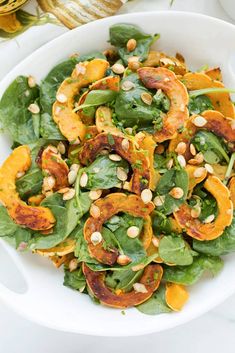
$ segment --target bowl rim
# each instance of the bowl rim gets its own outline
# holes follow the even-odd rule
[[[16,312],[22,316],[34,322],[49,328],[86,335],[89,335],[105,337],[120,337],[137,336],[149,334],[162,331],[176,327],[201,316],[225,300],[235,292],[235,281],[234,286],[229,288],[224,288],[223,293],[221,290],[221,295],[213,296],[211,299],[209,304],[205,307],[202,305],[201,309],[196,312],[178,320],[177,322],[173,320],[159,329],[152,327],[152,329],[142,327],[141,329],[136,328],[130,332],[120,334],[117,332],[110,332],[105,333],[100,331],[96,332],[92,329],[79,327],[78,329],[67,329],[61,325],[52,324],[46,320],[40,320],[34,313],[30,313],[22,308],[17,307],[16,303],[5,297],[0,295],[1,299]],[[161,11],[156,11],[136,12],[118,15],[115,16],[115,23],[124,22],[127,18],[129,22],[136,17],[142,17],[165,16],[169,18],[184,17],[188,19],[200,18],[209,23],[213,23],[222,26],[227,30],[231,30],[235,32],[235,25],[220,19],[203,14],[183,11],[175,11],[163,10]],[[67,40],[72,39],[75,32],[79,32],[82,28],[83,32],[88,28],[95,28],[98,23],[109,23],[110,17],[95,21],[76,28],[61,35],[50,41],[39,48],[29,55],[8,72],[1,81],[0,86],[4,86],[8,84],[9,78],[15,75],[15,72],[18,72],[21,65],[31,61],[35,56],[39,55],[51,47],[59,45],[62,39]]]

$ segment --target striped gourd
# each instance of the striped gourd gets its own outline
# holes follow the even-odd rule
[[[0,16],[5,15],[7,15],[13,12],[14,12],[20,8],[23,4],[27,2],[27,0],[0,0]]]
[[[66,26],[71,29],[83,24],[102,18],[110,16],[116,13],[121,6],[123,5],[123,1],[119,0],[36,0],[39,4],[43,11],[52,13],[55,16]]]

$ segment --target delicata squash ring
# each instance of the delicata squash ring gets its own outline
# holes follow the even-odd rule
[[[145,218],[153,211],[154,207],[152,202],[145,204],[139,196],[135,195],[126,195],[122,193],[114,193],[108,195],[104,198],[98,200],[93,204],[98,207],[100,211],[100,216],[97,218],[90,216],[87,220],[84,226],[84,238],[88,245],[88,249],[91,256],[99,261],[99,262],[110,265],[114,264],[116,262],[118,255],[118,250],[114,249],[111,251],[105,250],[103,247],[103,241],[95,245],[91,242],[91,237],[94,232],[102,232],[102,227],[104,223],[114,215],[120,212],[125,212],[130,214],[136,217],[140,217]]]
[[[108,62],[102,59],[94,59],[94,60],[77,64],[70,77],[64,80],[60,86],[57,92],[56,99],[57,99],[53,106],[52,112],[54,121],[58,126],[61,132],[70,142],[74,142],[78,139],[82,141],[86,133],[86,126],[82,122],[78,114],[73,112],[74,106],[74,100],[75,96],[79,93],[80,89],[87,86],[93,82],[98,80],[104,77],[106,71],[109,66]]]
[[[181,205],[178,211],[174,213],[174,215],[179,225],[186,230],[186,233],[190,236],[201,241],[206,240],[212,240],[218,238],[223,232],[225,228],[231,224],[233,217],[233,206],[232,202],[230,198],[230,193],[227,187],[222,183],[220,179],[214,176],[209,176],[206,180],[204,184],[204,188],[216,199],[218,208],[218,215],[214,221],[206,224],[199,221],[199,219],[196,219],[191,216],[191,209],[186,202],[182,205]]]
[[[232,177],[229,183],[230,196],[233,203],[234,209],[235,207],[235,177]]]
[[[144,302],[151,297],[154,292],[159,286],[162,277],[163,271],[162,267],[158,264],[148,265],[145,269],[139,283],[143,285],[146,290],[144,293],[133,290],[129,292],[125,292],[118,294],[113,293],[105,284],[105,271],[96,272],[91,270],[84,262],[82,266],[88,287],[93,294],[99,300],[101,304],[112,307],[122,309],[129,307],[138,305]]]
[[[53,227],[55,219],[52,213],[49,208],[42,207],[38,206],[39,207],[30,206],[20,199],[18,192],[17,193],[15,182],[16,182],[17,174],[26,172],[29,168],[31,164],[31,159],[29,146],[23,146],[17,147],[5,161],[0,169],[0,200],[4,205],[7,209],[10,216],[17,224],[27,227],[33,230],[47,230]]]
[[[124,134],[113,124],[112,119],[112,110],[108,107],[104,106],[100,106],[96,111],[96,126],[99,133],[103,132],[113,134],[111,135],[123,136],[124,138]]]
[[[75,239],[66,239],[66,240],[62,242],[56,246],[52,248],[46,249],[39,249],[32,251],[42,256],[46,257],[59,256],[61,257],[74,252],[75,247],[76,243]]]
[[[52,189],[57,190],[68,186],[68,177],[69,169],[66,163],[61,157],[60,155],[56,150],[54,146],[49,146],[44,149],[44,150],[41,157],[41,167],[44,172],[54,177],[56,182],[55,187]]]
[[[172,139],[176,136],[178,129],[182,128],[186,119],[188,118],[188,111],[187,107],[189,99],[186,87],[177,78],[175,74],[171,71],[165,68],[160,67],[156,68],[144,67],[138,70],[138,74],[141,80],[146,87],[150,89],[162,89],[167,96],[170,100],[171,104],[170,109],[166,115],[163,119],[163,126],[162,130],[154,133],[154,138],[156,142],[162,142],[169,139]]]
[[[81,162],[85,165],[94,161],[96,157],[103,149],[107,149],[116,151],[122,158],[128,161],[131,165],[133,169],[133,175],[131,179],[131,189],[133,193],[140,194],[142,190],[147,188],[150,186],[153,175],[151,175],[149,158],[140,150],[137,150],[132,142],[127,140],[128,142],[127,148],[122,142],[126,139],[124,137],[103,133],[101,133],[94,138],[89,140],[85,142],[79,154],[79,158]],[[137,160],[141,162],[141,165],[135,166]]]
[[[179,134],[175,139],[170,141],[169,148],[169,152],[174,152],[177,146],[180,142],[186,142],[186,150],[184,154],[186,161],[193,157],[190,151],[190,142],[194,135],[200,130],[206,130],[210,131],[214,133],[218,136],[224,138],[228,142],[235,142],[235,131],[232,125],[232,120],[229,119],[223,116],[220,112],[211,110],[207,110],[200,115],[205,119],[205,124],[200,127],[196,126],[196,121],[197,115],[193,115],[186,121],[185,126],[183,132]]]

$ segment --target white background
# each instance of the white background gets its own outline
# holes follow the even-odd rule
[[[162,353],[202,353],[206,352],[211,353],[235,353],[235,295],[223,304],[204,316],[192,322],[177,328],[161,333],[139,337],[129,338],[99,338],[59,332],[39,326],[22,318],[0,303],[0,353],[83,353],[95,351],[99,353],[143,353]],[[13,66],[36,48],[64,31],[63,27],[44,26],[32,29],[15,40],[0,45],[0,77],[4,76]],[[233,22],[225,13],[217,0],[175,0],[173,8],[169,9],[169,0],[134,0],[122,9],[122,13],[127,12],[157,10],[178,10],[199,12]]]

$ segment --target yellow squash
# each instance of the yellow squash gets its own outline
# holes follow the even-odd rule
[[[30,150],[28,146],[20,146],[14,150],[8,158],[4,162],[0,169],[0,200],[7,209],[8,212],[12,219],[18,224],[22,226],[27,227],[33,230],[47,230],[53,227],[55,219],[52,213],[49,208],[42,207],[38,206],[39,207],[30,206],[20,199],[19,195],[16,189],[16,184],[15,184],[18,173],[25,173],[29,168],[31,164]]]

